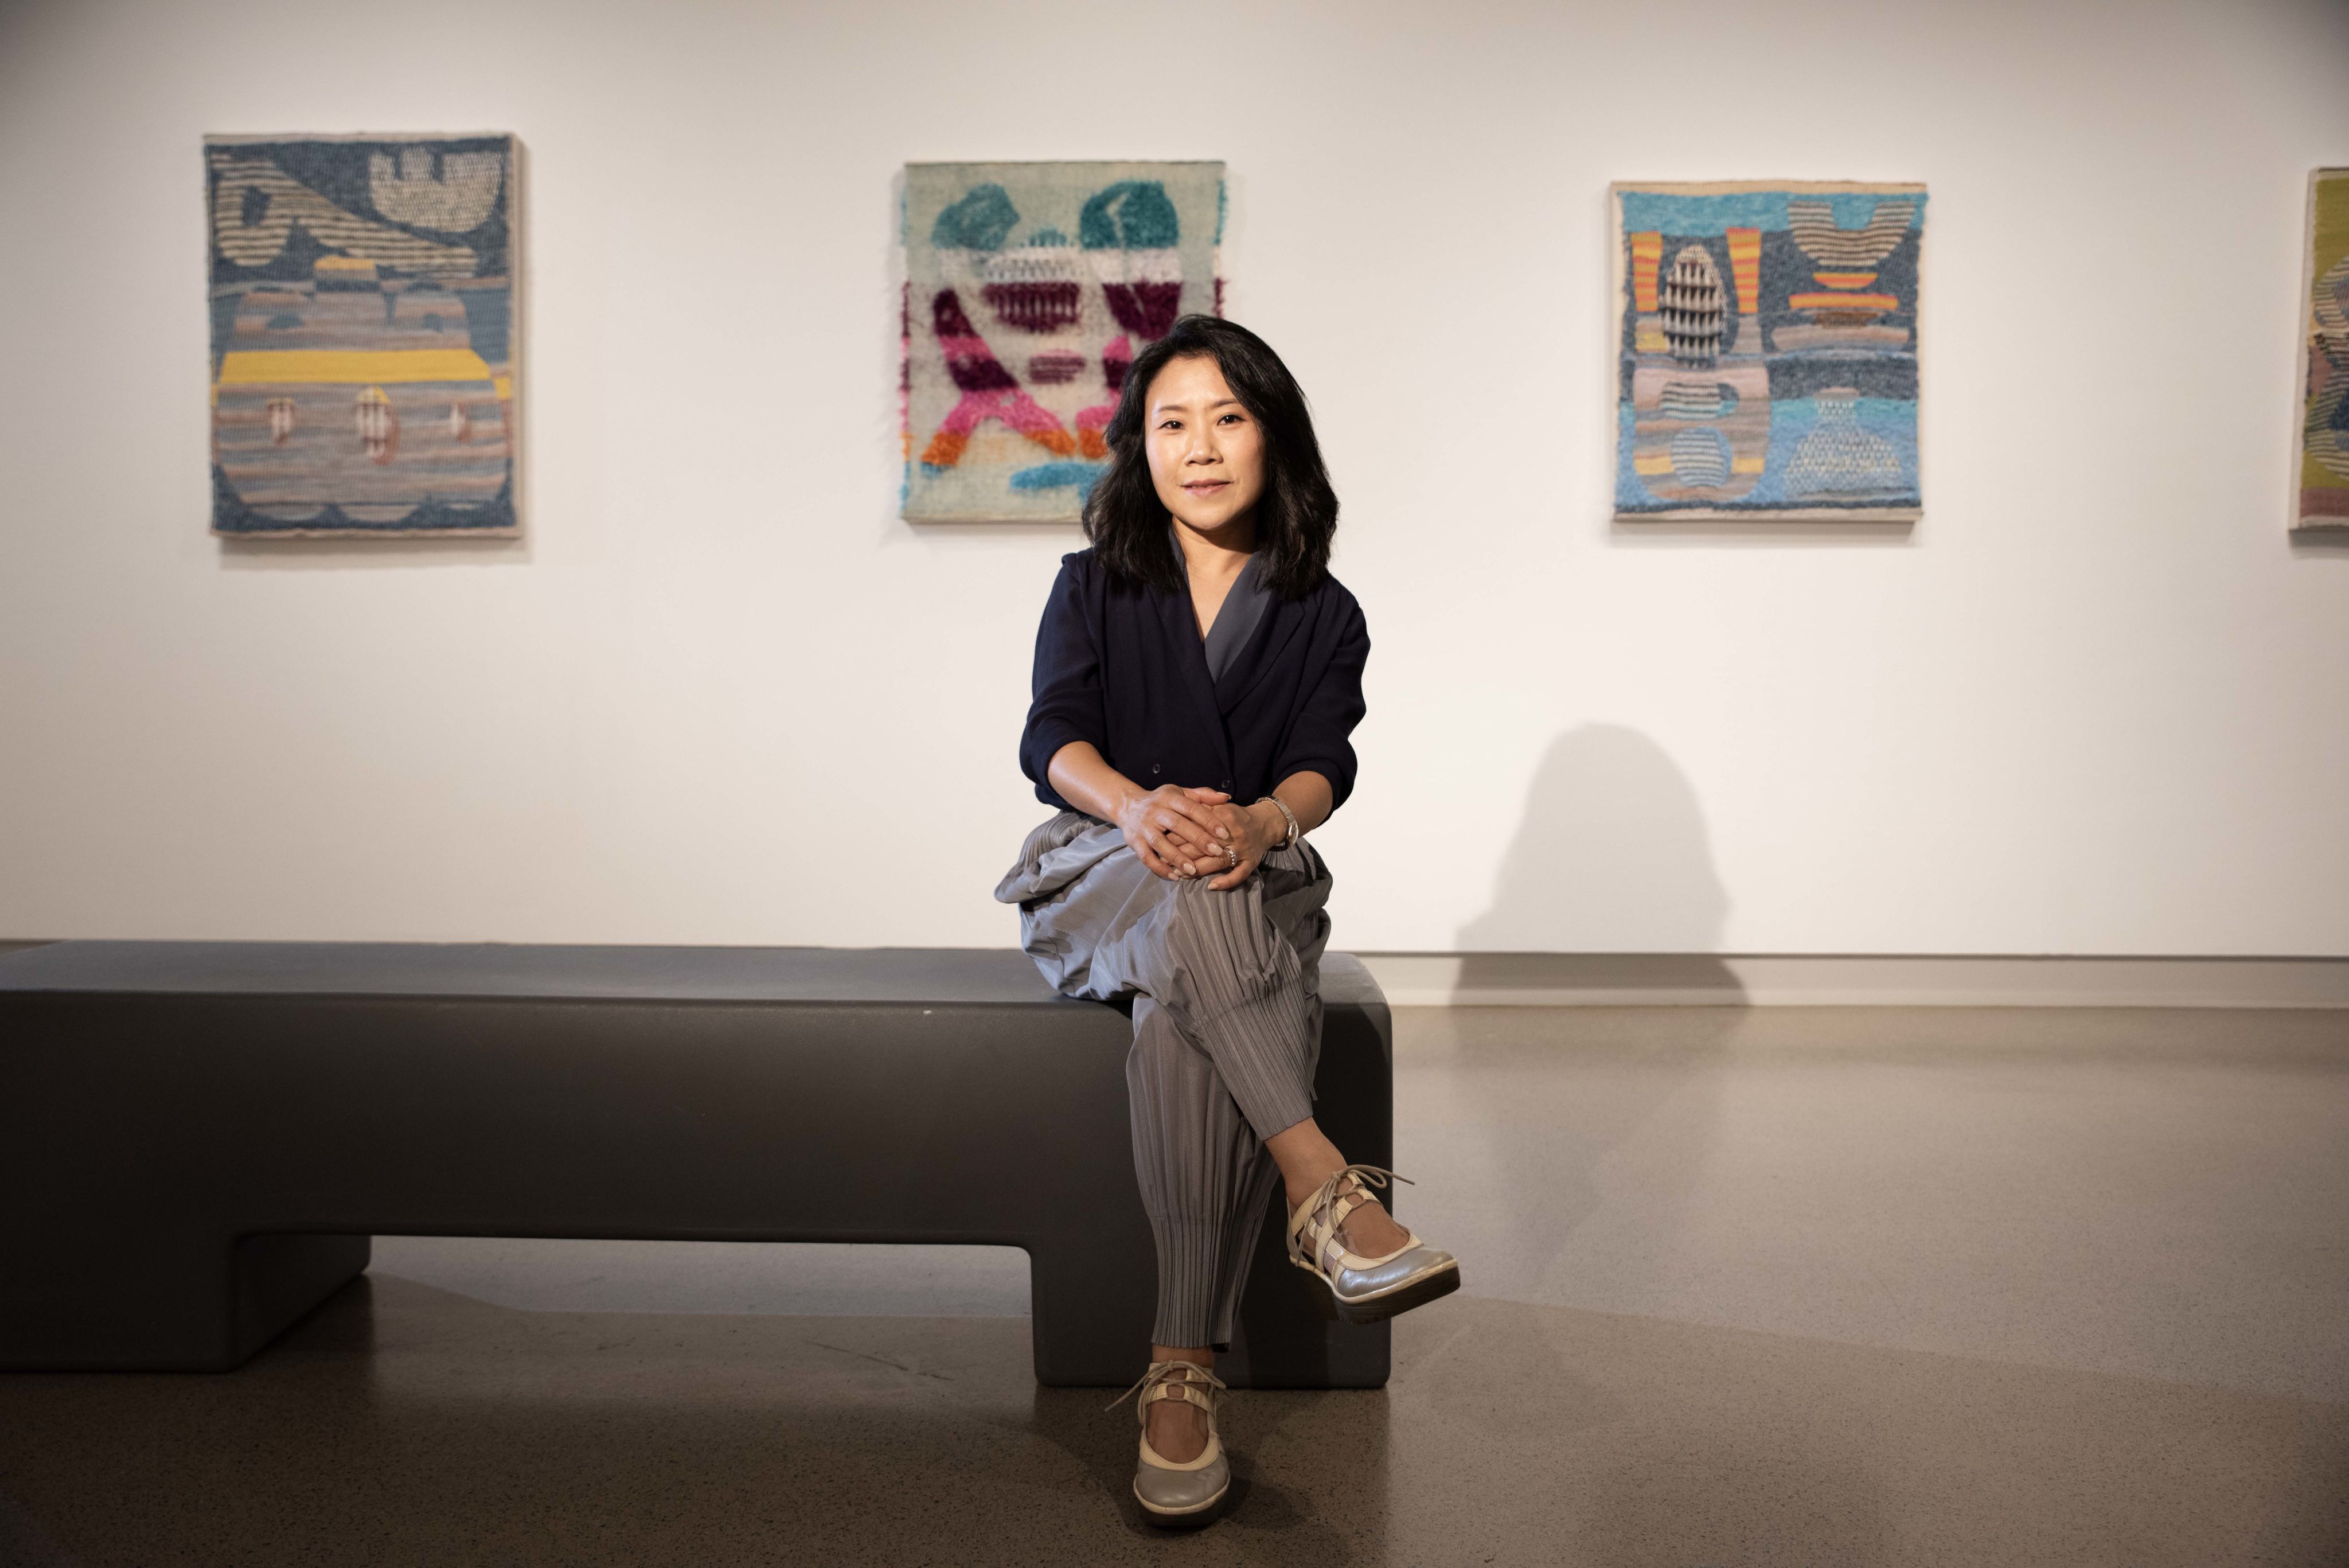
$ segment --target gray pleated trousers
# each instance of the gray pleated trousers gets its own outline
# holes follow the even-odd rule
[[[1309,1117],[1322,1027],[1317,966],[1328,941],[1330,873],[1309,844],[1271,851],[1245,884],[1218,893],[1200,880],[1169,881],[1148,871],[1114,826],[1070,810],[1033,830],[994,896],[1021,908],[1023,946],[1055,989],[1071,997],[1132,1002],[1133,1041],[1126,1067],[1136,1174],[1160,1259],[1155,1345],[1227,1348],[1259,1230],[1279,1175],[1263,1139]]]

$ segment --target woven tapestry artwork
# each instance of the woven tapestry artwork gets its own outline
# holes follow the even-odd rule
[[[2315,170],[2310,180],[2307,317],[2302,346],[2303,405],[2296,485],[2295,526],[2302,528],[2349,528],[2349,168]]]
[[[1927,192],[1920,184],[1733,182],[1614,185],[1619,291],[1616,515],[1619,521],[1703,519],[1906,521],[1921,515],[1918,457],[1918,275]]]
[[[1108,455],[1102,435],[1134,355],[1185,313],[1222,313],[1218,265],[1225,167],[1217,162],[908,164],[905,172],[902,421],[905,463],[902,514],[908,522],[1073,521]]]
[[[510,535],[519,531],[514,498],[515,323],[512,229],[512,139],[491,137],[205,139],[210,265],[213,533],[233,537]]]

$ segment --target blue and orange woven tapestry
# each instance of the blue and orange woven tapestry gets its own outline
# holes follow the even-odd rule
[[[1619,287],[1617,518],[1621,521],[1691,519],[1904,521],[1921,515],[1918,458],[1918,275],[1927,192],[1918,184],[1732,182],[1614,185]]]
[[[213,532],[235,537],[508,535],[519,531],[514,492],[515,323],[512,228],[512,139],[496,135],[429,138],[206,138],[210,246]]]
[[[2296,486],[2295,527],[2349,528],[2349,169],[2315,170],[2310,181],[2307,312],[2302,347],[2303,408]]]
[[[1219,253],[1224,165],[1215,162],[908,164],[903,213],[906,280],[903,324],[904,518],[917,522],[1073,521],[1108,455],[1102,435],[1134,355],[1185,313],[1220,313]]]

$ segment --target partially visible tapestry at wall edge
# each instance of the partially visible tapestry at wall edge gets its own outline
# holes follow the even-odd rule
[[[2296,441],[2292,523],[2295,530],[2349,530],[2349,167],[2313,170],[2308,183],[2302,324],[2299,345],[2299,429]]]

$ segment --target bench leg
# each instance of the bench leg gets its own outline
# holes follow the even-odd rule
[[[261,1350],[342,1287],[366,1272],[371,1258],[370,1235],[266,1234],[239,1238],[232,1267],[235,1301],[235,1341],[240,1363]]]
[[[1035,1378],[1045,1386],[1124,1386],[1140,1377],[1148,1366],[1149,1334],[1155,1309],[1155,1256],[1148,1228],[1137,1210],[1132,1228],[1119,1227],[1115,1233],[1031,1240],[1025,1243],[1031,1263],[1031,1339]]]
[[[257,1235],[226,1240],[123,1235],[78,1235],[69,1245],[9,1251],[0,1291],[0,1370],[226,1371],[242,1364],[367,1266],[372,1241],[367,1235]]]
[[[1286,1196],[1276,1190],[1272,1211],[1261,1231],[1248,1283],[1241,1302],[1231,1351],[1218,1359],[1217,1373],[1235,1388],[1374,1388],[1387,1385],[1391,1367],[1391,1332],[1389,1324],[1352,1324],[1324,1316],[1314,1295],[1326,1288],[1289,1262],[1286,1253]]]

